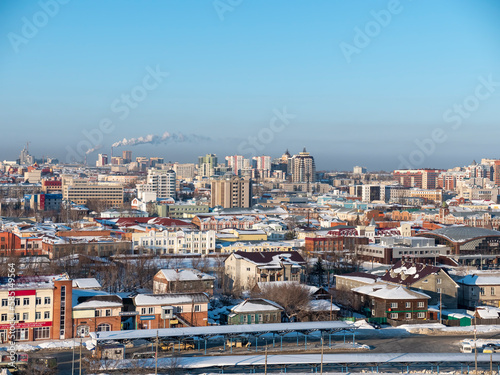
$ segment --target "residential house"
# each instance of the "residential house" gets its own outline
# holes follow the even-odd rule
[[[395,286],[384,283],[377,283],[375,284],[362,286],[354,289],[353,291],[356,297],[355,302],[355,308],[360,312],[365,314],[369,317],[380,318],[385,318],[398,321],[426,320],[428,313],[428,301],[430,297],[424,293],[413,291],[402,286]]]
[[[457,309],[458,295],[458,284],[450,277],[446,271],[439,267],[411,261],[398,261],[395,265],[386,272],[379,280],[393,284],[403,285],[414,290],[423,292],[431,297],[429,304],[438,306],[441,302],[443,308],[450,309]]]
[[[476,274],[470,274],[456,281],[460,287],[458,298],[458,305],[465,308],[474,309],[475,307],[483,305],[500,307],[500,275]]]
[[[252,288],[259,282],[290,281],[301,281],[304,273],[305,261],[299,253],[295,251],[287,252],[242,252],[238,251],[230,255],[225,261],[225,276],[227,284],[233,290],[237,289],[248,290]]]
[[[153,277],[153,294],[159,294],[168,293],[203,292],[213,296],[213,292],[215,277],[195,269],[162,269]]]
[[[280,305],[270,300],[259,298],[252,298],[244,301],[232,308],[228,318],[228,324],[232,325],[239,324],[248,324],[271,323],[281,323],[282,312],[285,310]]]

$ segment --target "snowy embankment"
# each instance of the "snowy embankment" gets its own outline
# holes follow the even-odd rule
[[[15,343],[16,351],[21,352],[30,352],[43,349],[48,349],[59,350],[70,349],[74,347],[78,347],[80,344],[80,339],[67,339],[69,340],[39,341],[41,342],[27,344],[27,343]],[[83,339],[82,342],[84,348],[87,343],[90,343],[90,339]],[[7,347],[0,347],[0,351],[7,350]]]

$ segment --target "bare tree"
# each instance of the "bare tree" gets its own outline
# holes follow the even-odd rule
[[[308,309],[310,298],[310,291],[308,287],[300,284],[288,283],[289,284],[269,285],[259,292],[254,294],[255,297],[259,297],[267,299],[277,303],[283,307],[286,317],[290,320],[300,319]]]

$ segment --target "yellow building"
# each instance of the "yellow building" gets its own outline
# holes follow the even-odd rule
[[[63,200],[67,200],[77,204],[86,204],[88,200],[98,200],[109,206],[119,206],[123,205],[123,197],[124,193],[122,184],[116,183],[105,183],[91,182],[87,180],[68,178],[63,178],[62,188],[63,194]]]
[[[221,242],[226,242],[247,241],[265,241],[268,239],[265,231],[261,230],[249,230],[227,229],[223,229],[218,232],[216,236],[217,240]]]

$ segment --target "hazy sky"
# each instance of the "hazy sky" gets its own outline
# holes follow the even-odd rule
[[[133,150],[133,156],[162,156],[168,161],[193,162],[203,153],[261,155],[280,156],[287,147],[294,154],[306,147],[316,159],[318,169],[351,169],[353,165],[365,165],[369,170],[392,169],[400,167],[447,167],[463,165],[481,157],[500,157],[497,133],[500,110],[500,6],[499,0],[340,1],[330,0],[252,0],[104,1],[50,0],[32,1],[4,0],[0,2],[0,118],[1,128],[0,159],[15,160],[26,141],[31,141],[30,150],[36,156],[49,155],[62,159],[82,158],[87,149],[102,145],[100,152],[110,153],[110,145],[121,140],[152,135],[151,144],[115,147],[115,155],[125,149]],[[98,152],[89,153],[89,162],[94,162]],[[177,134],[170,138],[163,133]]]

